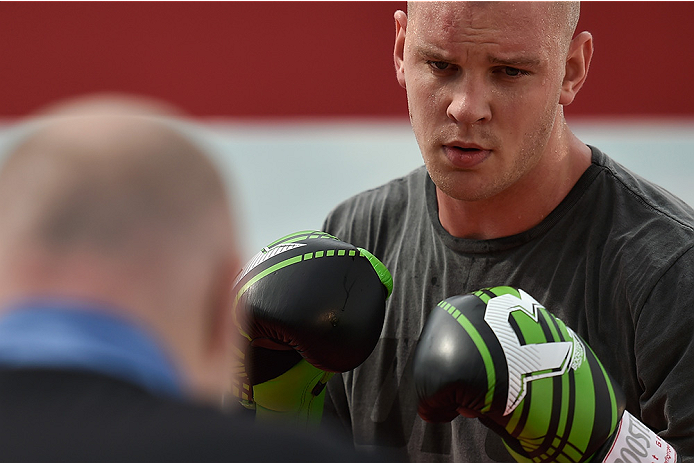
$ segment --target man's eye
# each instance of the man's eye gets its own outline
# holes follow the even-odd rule
[[[503,68],[503,71],[507,76],[512,77],[517,77],[523,75],[527,75],[528,73],[527,72],[520,69],[508,66],[507,66]]]
[[[436,70],[441,71],[448,69],[450,65],[449,63],[441,61],[428,61],[429,66]]]

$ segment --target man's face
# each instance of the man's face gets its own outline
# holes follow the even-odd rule
[[[490,198],[518,184],[520,178],[532,182],[532,173],[537,165],[547,160],[559,133],[557,127],[561,121],[559,99],[568,42],[559,39],[561,30],[547,14],[544,5],[532,2],[512,3],[426,3],[421,3],[410,14],[406,27],[402,65],[397,77],[406,88],[412,126],[430,175],[440,190],[456,199],[471,201]]]

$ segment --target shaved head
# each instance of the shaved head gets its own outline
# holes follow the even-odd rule
[[[580,15],[580,2],[576,1],[527,2],[474,2],[453,2],[459,9],[470,8],[487,8],[499,3],[519,8],[534,8],[542,11],[542,15],[544,19],[543,23],[550,28],[548,30],[562,41],[560,42],[567,47],[575,32]],[[440,8],[441,4],[446,2],[424,2],[408,1],[407,8],[408,22],[412,23],[416,16],[416,11],[420,8]]]
[[[101,92],[76,96],[52,102],[36,111],[34,116],[51,116],[100,115],[112,115],[119,114],[124,115],[143,116],[181,117],[185,115],[181,109],[165,101],[142,95],[125,94],[117,92]]]
[[[88,245],[97,251],[123,253],[129,250],[142,238],[144,230],[157,231],[160,237],[190,234],[201,215],[214,206],[224,206],[225,190],[222,181],[212,165],[194,145],[176,131],[148,118],[117,115],[63,116],[46,124],[17,147],[6,161],[0,173],[0,220],[5,226],[6,239],[27,240],[53,251]]]

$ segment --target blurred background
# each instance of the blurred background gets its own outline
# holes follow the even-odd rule
[[[405,8],[405,2],[0,2],[0,156],[16,139],[20,122],[60,101],[94,93],[126,94],[162,100],[180,108],[190,121],[188,128],[210,149],[234,192],[238,211],[243,218],[242,235],[246,257],[287,232],[320,227],[326,214],[339,202],[356,193],[405,174],[423,163],[407,118],[405,93],[395,80],[392,53],[394,34],[393,11]],[[567,120],[584,142],[595,145],[638,174],[655,181],[694,205],[694,31],[689,24],[694,16],[694,2],[619,2],[583,2],[579,29],[593,33],[595,52],[588,79],[575,102],[566,108]]]

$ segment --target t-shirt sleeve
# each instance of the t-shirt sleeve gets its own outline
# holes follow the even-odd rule
[[[635,351],[637,375],[642,387],[640,402],[641,420],[655,431],[675,448],[682,462],[694,462],[694,251],[690,247],[664,274],[657,282],[636,320],[634,347]]]

